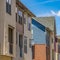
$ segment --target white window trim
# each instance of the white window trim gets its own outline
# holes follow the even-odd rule
[[[18,15],[22,17],[22,13],[19,9],[18,14]]]
[[[12,1],[11,3],[12,0],[7,0],[5,1],[11,5]]]
[[[11,5],[11,1],[13,0],[9,0],[9,4]]]
[[[9,1],[10,0],[6,0],[7,4]]]

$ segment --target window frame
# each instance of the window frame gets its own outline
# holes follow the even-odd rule
[[[32,59],[36,58],[35,57],[35,46],[33,44],[32,49]]]
[[[28,30],[31,31],[31,19],[28,15],[28,25],[27,23],[28,27]]]
[[[31,31],[31,23],[28,23],[28,30]]]
[[[11,5],[12,4],[12,0],[6,0],[7,3]]]
[[[22,52],[23,44],[23,36],[19,34],[19,43],[20,53],[20,57],[22,57],[23,51]]]
[[[23,45],[23,36],[19,34],[19,47],[21,47],[22,49]]]
[[[32,39],[29,39],[29,47],[31,48],[32,47],[31,43]]]
[[[21,16],[19,14],[18,17],[18,22],[19,24],[23,24],[23,21],[21,20],[23,20]]]
[[[12,54],[13,54],[13,50],[14,38],[14,28],[12,26],[8,26],[8,36],[9,48],[9,53]]]
[[[50,33],[47,29],[46,34],[46,45],[50,47]]]
[[[17,14],[18,18],[18,22],[19,24],[23,24],[23,12],[18,9]]]
[[[27,38],[28,37],[24,36],[24,53],[28,54],[27,53]]]
[[[6,12],[11,15],[11,8],[12,0],[6,0]],[[10,1],[11,1],[11,2],[10,3]]]

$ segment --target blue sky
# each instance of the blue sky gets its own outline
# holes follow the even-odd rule
[[[60,35],[60,0],[20,0],[26,7],[38,17],[45,16],[55,16],[56,22],[57,31],[57,35]]]

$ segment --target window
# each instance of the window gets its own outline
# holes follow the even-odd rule
[[[31,31],[31,23],[28,23],[28,30]]]
[[[19,21],[18,19],[19,24],[22,24],[22,17],[18,15]]]
[[[9,48],[9,53],[12,54],[13,54],[13,28],[9,27],[8,30],[8,36]]]
[[[23,39],[22,35],[19,34],[19,47],[23,47]]]
[[[17,21],[17,12],[16,14],[16,23]]]
[[[19,34],[19,41],[20,53],[20,57],[22,57],[22,51],[23,43],[23,39],[22,35]]]
[[[28,37],[24,36],[24,52],[27,53],[27,38]]]
[[[35,51],[35,46],[32,46],[32,59],[34,59]]]
[[[22,13],[19,9],[18,14],[18,23],[21,24],[24,22],[21,20],[23,20],[22,17]]]
[[[20,57],[22,57],[22,48],[20,46]]]
[[[50,46],[50,35],[48,31],[47,30],[46,37],[46,42],[47,46]]]
[[[31,40],[33,39],[29,39],[29,46],[31,49]]]
[[[16,45],[17,43],[18,37],[18,33],[16,31]]]
[[[9,14],[11,14],[11,0],[6,0],[6,12]]]
[[[28,17],[28,30],[31,31],[31,19],[32,18]]]

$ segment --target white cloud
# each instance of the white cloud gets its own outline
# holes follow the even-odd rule
[[[53,15],[57,15],[56,14],[52,9],[51,12]]]
[[[51,10],[51,13],[56,16],[60,16],[60,10],[57,12],[53,12],[55,11]]]

